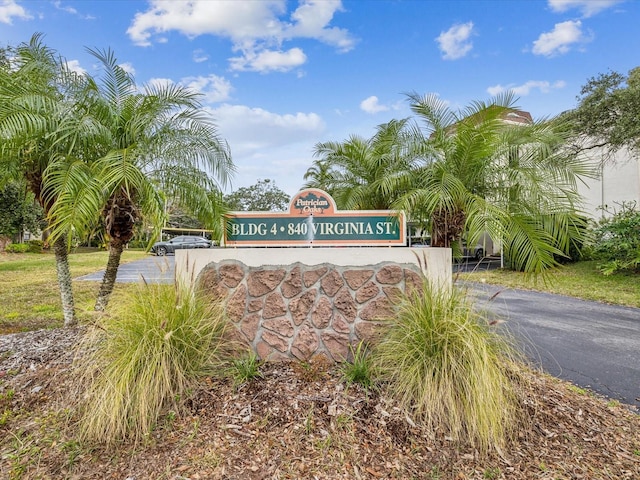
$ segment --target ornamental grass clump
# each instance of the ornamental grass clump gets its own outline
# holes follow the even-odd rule
[[[160,416],[167,411],[179,412],[182,402],[199,377],[220,371],[231,354],[231,346],[226,337],[227,324],[220,304],[213,303],[204,294],[184,286],[142,284],[112,302],[112,310],[102,323],[85,341],[84,348],[89,358],[84,357],[82,367],[85,371],[86,390],[80,409],[79,435],[83,440],[111,444],[124,440],[140,441],[150,434]]]
[[[394,318],[388,319],[385,332],[380,342],[372,352],[372,360],[388,395],[425,427],[434,432],[440,432],[456,441],[468,442],[482,452],[503,447],[518,426],[520,408],[514,381],[516,369],[516,355],[508,340],[494,330],[467,298],[464,292],[457,289],[435,289],[425,280],[423,287],[399,300]]]
[[[231,360],[227,373],[232,380],[235,388],[237,388],[255,379],[264,377],[260,369],[262,363],[256,353],[250,350],[243,356]]]
[[[355,383],[360,385],[367,390],[373,387],[374,372],[370,354],[366,344],[360,341],[354,349],[351,345],[351,360],[343,362],[340,368],[341,373],[348,386]]]

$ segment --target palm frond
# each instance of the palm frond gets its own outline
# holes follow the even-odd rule
[[[102,68],[103,74],[101,85],[102,94],[110,105],[118,105],[126,98],[135,93],[135,82],[132,76],[127,72],[117,63],[117,59],[114,52],[109,49],[103,50],[99,49],[87,48],[88,53],[95,57],[100,63]]]
[[[66,158],[59,158],[48,166],[44,178],[44,192],[45,202],[52,205],[49,214],[50,237],[53,241],[66,235],[70,241],[74,232],[80,236],[94,228],[99,218],[99,213],[105,200],[101,186],[86,163],[80,160],[70,161]]]
[[[562,256],[563,252],[556,246],[557,242],[551,232],[543,228],[539,218],[520,215],[512,215],[506,229],[505,246],[506,256],[512,264],[512,268],[531,274],[538,275],[543,274],[550,269],[559,265],[554,255]]]

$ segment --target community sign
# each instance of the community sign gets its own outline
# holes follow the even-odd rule
[[[226,216],[225,245],[232,246],[404,246],[406,242],[406,222],[403,212],[387,210],[338,211],[332,197],[321,189],[306,189],[297,193],[290,202],[289,212],[232,212]]]

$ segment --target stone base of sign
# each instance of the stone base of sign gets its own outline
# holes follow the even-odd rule
[[[178,281],[194,283],[225,299],[227,315],[235,327],[237,338],[253,348],[262,360],[296,359],[306,361],[319,357],[338,362],[348,358],[352,347],[361,341],[370,342],[374,340],[382,320],[392,314],[392,300],[402,292],[410,290],[426,280],[438,288],[450,288],[452,280],[451,249],[429,248],[253,248],[241,249],[222,248],[203,250],[176,251],[176,276]]]

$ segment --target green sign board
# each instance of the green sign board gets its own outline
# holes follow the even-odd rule
[[[356,245],[361,246],[384,245],[406,245],[406,228],[404,216],[401,212],[387,211],[337,211],[333,199],[325,192],[315,189],[307,189],[297,194],[290,204],[289,213],[237,212],[227,216],[225,244],[229,246],[335,246]]]

